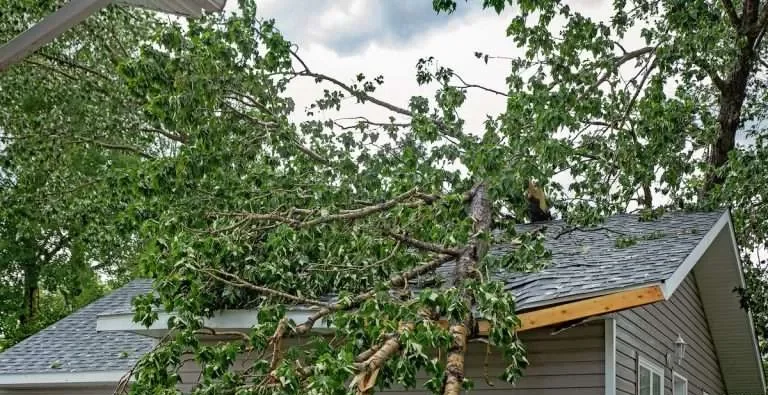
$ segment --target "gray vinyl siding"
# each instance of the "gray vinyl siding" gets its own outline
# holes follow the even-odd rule
[[[637,393],[636,386],[638,355],[664,369],[665,394],[671,394],[671,383],[673,371],[685,377],[688,381],[688,395],[701,395],[704,390],[711,395],[724,394],[725,390],[720,368],[697,286],[691,273],[683,282],[668,301],[664,301],[622,312],[617,315],[616,344],[616,386],[618,395],[632,395]],[[679,334],[688,344],[684,360],[680,365],[668,366],[665,355],[674,353],[674,343]]]
[[[551,329],[541,329],[523,333],[522,339],[527,348],[530,365],[515,387],[498,379],[505,368],[498,351],[492,351],[488,359],[488,374],[492,385],[486,384],[484,363],[486,356],[486,345],[481,343],[470,343],[465,364],[467,377],[473,379],[475,387],[470,393],[479,395],[488,394],[555,395],[597,395],[604,394],[604,321],[597,321],[586,325],[571,328],[552,336]],[[182,369],[182,378],[187,384],[183,388],[187,390],[198,377],[199,369],[192,363]],[[419,386],[414,389],[390,388],[380,392],[389,395],[422,394],[430,393]],[[247,366],[248,361],[238,361],[235,368]]]

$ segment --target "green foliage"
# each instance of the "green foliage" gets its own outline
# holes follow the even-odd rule
[[[761,138],[750,148],[730,148],[727,162],[713,160],[730,132],[720,110],[736,116],[755,136],[762,136],[765,73],[757,73],[761,42],[733,25],[726,11],[709,1],[614,1],[611,20],[597,21],[560,2],[484,0],[481,5],[498,13],[514,5],[507,33],[522,55],[511,59],[507,87],[484,90],[508,98],[503,114],[489,114],[482,131],[468,131],[459,113],[475,87],[427,55],[416,65],[416,81],[435,92],[398,105],[374,97],[384,77],[324,75],[303,61],[274,21],[261,20],[254,1],[242,0],[237,11],[180,22],[114,6],[98,14],[0,77],[1,168],[0,275],[10,314],[0,321],[2,334],[14,333],[20,317],[38,316],[48,322],[100,294],[99,275],[107,275],[118,283],[136,274],[153,278],[156,293],[135,299],[135,321],[148,326],[158,319],[158,311],[173,312],[170,335],[138,363],[130,389],[135,393],[174,394],[187,356],[203,368],[194,393],[347,394],[349,382],[376,370],[376,388],[416,385],[416,371],[428,372],[427,388],[439,393],[452,373],[441,357],[454,348],[455,336],[441,322],[457,328],[482,317],[494,323],[485,341],[504,351],[507,382],[517,380],[527,365],[513,297],[487,275],[495,270],[534,271],[548,264],[540,233],[491,232],[479,228],[487,216],[467,216],[468,194],[477,185],[487,186],[491,228],[513,230],[525,215],[524,191],[530,180],[538,180],[553,193],[554,207],[571,226],[595,225],[605,216],[642,206],[641,220],[651,220],[674,207],[708,207],[733,204],[739,240],[746,249],[766,243],[763,210],[765,146]],[[201,341],[204,318],[227,308],[259,309],[258,324],[237,340],[212,344]],[[5,1],[0,38],[6,39],[51,10],[57,2]],[[295,107],[285,88],[297,77],[322,83],[320,97],[305,110],[306,122],[292,123]],[[359,118],[350,126],[324,116],[345,106],[349,99],[393,112],[386,123]],[[287,311],[298,306],[328,311],[320,320],[333,325],[328,336],[309,334],[307,322],[286,322]],[[766,308],[758,296],[765,273],[752,271],[744,303],[758,313]],[[23,307],[28,295],[63,301],[64,307],[45,314]],[[738,109],[724,95],[742,65],[748,74]],[[440,278],[423,264],[449,254],[457,278]],[[256,358],[243,372],[232,368],[235,356],[246,351]],[[483,254],[489,242],[510,246],[504,257]],[[664,235],[618,238],[619,249]],[[457,1],[432,0],[436,12],[455,12]],[[394,344],[394,351],[373,362],[367,351]],[[271,358],[283,336],[305,336]],[[640,32],[644,47],[624,48],[632,32]],[[479,65],[500,59],[478,51]],[[567,186],[554,181],[562,175],[572,179]],[[753,43],[754,57],[740,44]],[[653,202],[654,193],[670,204]]]

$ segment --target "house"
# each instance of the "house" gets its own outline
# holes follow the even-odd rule
[[[672,213],[654,221],[642,222],[632,215],[613,216],[598,228],[587,229],[573,228],[556,221],[544,224],[552,259],[548,268],[534,273],[496,274],[517,297],[519,314],[523,323],[521,336],[527,348],[530,366],[515,387],[497,380],[489,384],[484,378],[485,345],[472,343],[467,356],[467,375],[476,381],[475,394],[613,394],[668,395],[765,394],[765,381],[750,314],[741,308],[735,288],[744,284],[729,211],[704,213]],[[110,394],[117,383],[143,353],[149,351],[166,330],[164,315],[149,329],[132,321],[130,298],[151,290],[148,280],[136,280],[0,354],[0,394]],[[219,330],[247,330],[254,322],[254,311],[236,310],[219,312],[205,324]],[[487,367],[490,378],[498,375],[503,367],[499,359],[491,356]],[[196,366],[185,367],[182,373],[187,389],[194,382]],[[290,312],[297,321],[310,312],[301,309]],[[504,245],[492,248],[493,254],[504,254]],[[427,393],[420,389],[406,392],[390,389],[399,393]]]

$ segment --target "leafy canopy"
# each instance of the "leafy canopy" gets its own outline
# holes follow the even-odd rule
[[[31,234],[60,238],[75,235],[87,246],[88,262],[98,261],[113,243],[137,244],[140,274],[154,278],[156,293],[136,300],[136,320],[147,325],[158,319],[158,308],[174,312],[170,333],[133,371],[134,382],[121,388],[136,393],[176,393],[185,352],[203,368],[195,393],[364,393],[396,383],[414,387],[419,369],[428,372],[427,387],[435,393],[455,394],[472,384],[464,378],[463,358],[468,340],[481,337],[505,352],[505,380],[515,381],[527,364],[512,296],[487,275],[494,270],[534,270],[547,262],[537,234],[516,234],[514,225],[525,218],[524,190],[531,179],[547,185],[559,214],[573,223],[595,223],[601,216],[640,207],[649,218],[667,209],[733,204],[739,238],[746,250],[764,244],[766,228],[762,222],[762,144],[762,32],[768,22],[768,7],[755,0],[735,2],[660,0],[614,1],[611,18],[600,22],[560,1],[482,1],[497,13],[513,8],[507,33],[521,51],[511,61],[477,51],[480,62],[509,61],[511,68],[506,87],[479,87],[508,99],[504,113],[490,114],[483,130],[468,130],[459,113],[475,87],[426,55],[416,66],[416,80],[435,89],[432,97],[412,97],[407,104],[389,103],[375,96],[383,76],[332,77],[303,61],[297,47],[283,38],[275,22],[259,19],[254,1],[242,0],[236,12],[180,22],[113,7],[1,79],[18,89],[3,90],[3,133],[14,138],[4,149],[14,162],[8,165],[8,191],[15,196],[42,186],[60,193],[73,186],[88,186],[55,201],[62,216],[40,215]],[[204,318],[223,308],[259,309],[258,325],[232,341],[213,345],[201,340]],[[299,124],[291,121],[295,106],[285,89],[296,78],[314,79],[324,90]],[[389,122],[360,118],[351,124],[320,115],[343,107],[347,98],[392,112]],[[744,300],[764,323],[765,304],[754,296],[765,278],[754,269]],[[297,306],[316,308],[307,322],[288,322],[285,312]],[[490,243],[515,245],[516,251],[502,260],[486,254]],[[734,145],[737,132],[757,136],[756,145],[747,148]],[[450,12],[463,5],[449,0],[432,0],[435,11]],[[246,351],[254,358],[245,371],[233,369],[235,357]],[[313,327],[323,321],[334,324],[329,336],[311,335]],[[487,335],[475,330],[480,317],[494,323]],[[78,212],[89,226],[75,226]],[[73,37],[85,37],[83,50]],[[40,15],[52,3],[34,9]]]

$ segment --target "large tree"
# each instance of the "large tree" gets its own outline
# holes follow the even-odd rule
[[[509,61],[512,68],[505,87],[476,87],[426,56],[416,67],[416,80],[434,88],[434,97],[412,97],[408,103],[390,103],[376,96],[383,77],[331,76],[301,58],[297,47],[283,39],[274,22],[258,19],[254,1],[243,0],[237,12],[184,23],[138,19],[129,43],[107,39],[111,25],[87,39],[124,53],[92,70],[94,58],[77,58],[78,50],[63,51],[76,87],[75,102],[62,97],[66,85],[45,85],[46,76],[30,77],[38,65],[19,66],[1,80],[36,89],[26,98],[18,88],[4,98],[18,110],[5,112],[7,133],[40,136],[45,129],[44,148],[60,153],[81,152],[102,166],[86,165],[104,178],[96,192],[98,230],[120,223],[119,240],[140,242],[142,274],[154,278],[157,293],[138,299],[136,318],[147,325],[157,319],[156,306],[175,312],[171,334],[138,364],[131,389],[136,393],[175,393],[183,353],[190,352],[203,367],[197,393],[338,393],[371,391],[371,385],[414,384],[418,369],[431,374],[427,386],[436,393],[457,394],[465,382],[462,363],[468,340],[482,335],[476,329],[479,316],[494,323],[486,341],[506,352],[506,380],[518,378],[526,364],[512,297],[486,274],[495,270],[533,270],[547,262],[537,234],[515,234],[513,225],[524,220],[526,186],[535,178],[554,191],[558,210],[568,221],[591,222],[638,205],[651,217],[665,207],[733,204],[740,240],[747,250],[764,243],[767,229],[758,216],[765,190],[759,173],[765,164],[761,140],[762,32],[768,20],[768,7],[757,1],[615,1],[609,18],[599,22],[562,2],[483,0],[483,5],[499,11],[513,5],[508,34],[520,48],[521,56],[509,60],[478,52],[481,61]],[[204,318],[223,308],[259,308],[259,324],[235,341],[212,346],[199,342]],[[468,130],[459,114],[472,89],[486,89],[508,97],[504,113],[490,115],[482,130]],[[318,81],[323,95],[307,110],[308,122],[292,123],[294,104],[285,89],[296,78]],[[346,98],[392,112],[390,120],[360,118],[350,125],[316,115],[343,106]],[[286,311],[294,305],[313,305],[319,311],[306,322],[287,322]],[[81,233],[70,219],[35,228],[65,237]],[[485,254],[490,243],[510,243],[518,248],[505,259],[492,259]],[[44,128],[33,104],[58,92],[60,100],[46,102],[45,111],[55,122]],[[333,337],[309,338],[313,326],[321,319],[333,321]],[[245,350],[258,357],[244,372],[231,369],[234,357]],[[756,146],[740,150],[735,144],[737,133],[747,130],[758,137]],[[137,16],[114,7],[104,13],[126,23]],[[433,0],[436,11],[451,11],[462,5],[450,0]],[[49,167],[60,171],[84,162],[78,160]],[[551,181],[563,173],[573,181],[563,186]],[[34,160],[16,173],[35,174]],[[297,346],[282,340],[295,337],[306,339]],[[77,213],[68,197],[65,213]],[[63,142],[74,142],[77,149],[65,151]],[[66,170],[68,185],[78,178]],[[760,300],[746,298],[754,310]],[[38,152],[34,144],[17,146]]]
[[[138,43],[150,41],[155,20],[147,14],[113,8],[95,16],[28,58],[19,66],[0,75],[0,284],[0,334],[4,345],[10,345],[41,329],[101,295],[106,285],[102,278],[119,283],[131,277],[133,254],[137,245],[133,223],[121,219],[129,205],[125,192],[111,187],[123,168],[132,168],[155,150],[160,152],[162,146],[148,134],[141,135],[133,132],[140,124],[141,105],[129,100],[124,83],[118,77],[117,66],[138,51]],[[0,23],[0,42],[5,42],[60,6],[60,1],[3,1],[0,6],[4,10]]]

